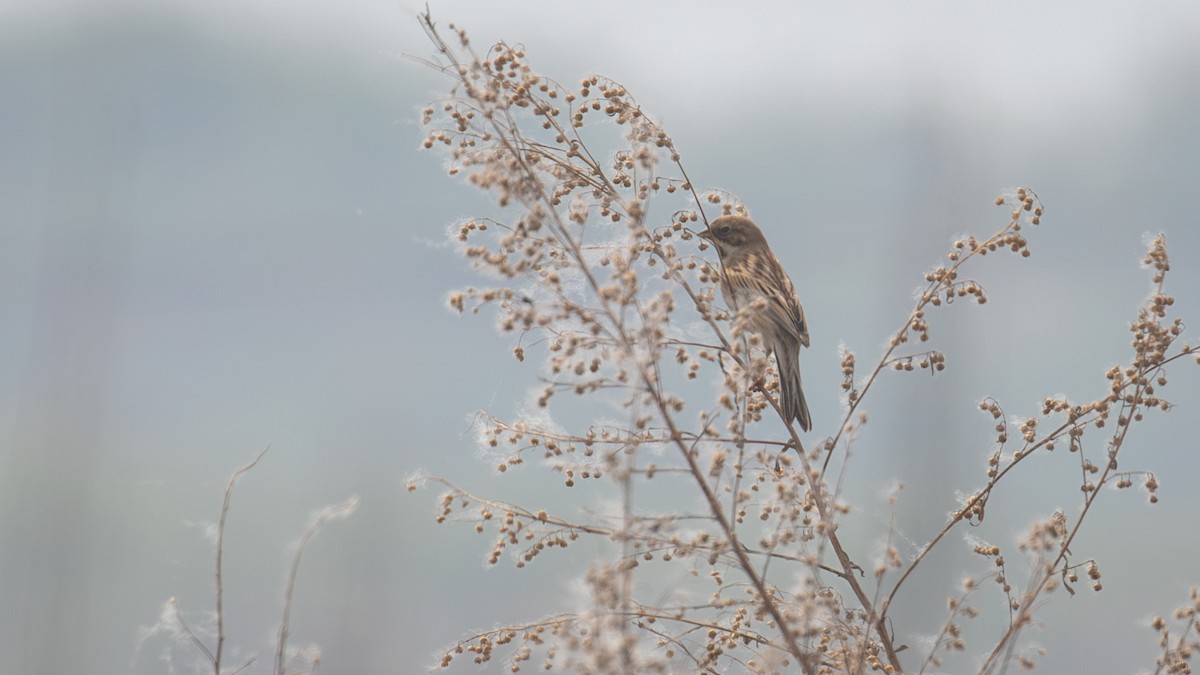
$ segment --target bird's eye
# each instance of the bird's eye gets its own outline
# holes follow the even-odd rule
[[[723,226],[719,229],[720,233],[724,235],[727,234],[731,231],[731,226],[725,225],[727,226]]]

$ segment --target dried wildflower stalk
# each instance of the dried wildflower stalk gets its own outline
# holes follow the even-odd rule
[[[1039,224],[1043,210],[1034,192],[1021,188],[996,199],[1009,217],[992,236],[957,240],[944,265],[928,273],[914,309],[866,378],[858,379],[854,352],[842,352],[846,416],[827,440],[808,450],[786,419],[782,437],[750,437],[751,424],[778,415],[776,373],[744,321],[713,305],[717,270],[691,229],[706,221],[705,205],[725,213],[746,211],[731,194],[695,190],[672,140],[616,81],[592,75],[569,87],[532,70],[521,47],[499,43],[478,55],[461,29],[448,43],[426,13],[421,21],[439,56],[435,66],[455,82],[449,97],[424,110],[425,148],[446,147],[449,172],[494,195],[505,218],[468,220],[451,232],[474,267],[499,280],[494,288],[466,288],[448,301],[460,313],[495,306],[501,330],[519,335],[513,354],[521,362],[535,349],[546,353],[541,384],[529,412],[513,422],[482,414],[477,423],[482,444],[504,473],[538,457],[570,487],[607,478],[616,506],[581,519],[476,496],[439,477],[431,480],[445,487],[438,520],[468,520],[495,537],[487,561],[496,565],[508,552],[522,568],[542,554],[589,536],[613,542],[613,558],[588,569],[589,609],[479,633],[444,652],[442,666],[467,653],[483,664],[503,650],[513,671],[538,658],[542,668],[586,672],[782,672],[904,672],[890,610],[912,573],[953,529],[983,522],[986,503],[1015,468],[1064,444],[1080,458],[1084,502],[1073,519],[1056,513],[1019,545],[1029,556],[1025,590],[1014,592],[1000,547],[976,546],[1011,607],[1007,630],[986,653],[983,673],[1029,657],[1016,649],[1038,599],[1085,567],[1099,590],[1097,564],[1072,558],[1070,546],[1103,485],[1128,486],[1137,477],[1153,495],[1154,475],[1117,471],[1117,459],[1130,425],[1150,409],[1170,407],[1154,390],[1166,383],[1165,366],[1193,350],[1172,350],[1183,324],[1165,320],[1171,300],[1160,291],[1167,264],[1163,239],[1154,240],[1149,258],[1159,288],[1134,326],[1135,356],[1128,367],[1111,370],[1107,395],[1084,406],[1047,398],[1041,417],[1011,425],[991,398],[980,406],[997,420],[997,438],[983,486],[965,499],[933,540],[909,560],[887,538],[886,553],[873,570],[874,589],[838,534],[838,516],[848,510],[826,473],[834,456],[844,459],[866,417],[863,402],[884,371],[944,370],[946,359],[939,351],[910,347],[929,340],[928,312],[959,299],[987,302],[983,287],[961,275],[968,262],[1002,249],[1029,256],[1024,227]],[[936,666],[942,652],[964,650],[959,622],[978,613],[954,597],[947,620],[927,653],[913,657],[914,668]],[[626,422],[593,422],[582,432],[569,432],[549,415],[576,413],[562,392],[587,403],[576,411],[596,419],[599,405],[620,411]],[[702,510],[668,507],[656,511],[644,502],[699,493]],[[1083,441],[1084,431],[1116,423],[1101,458]],[[715,402],[702,376],[722,382]],[[651,203],[666,203],[667,216],[651,216]],[[1020,434],[1021,448],[1010,449],[1009,428]]]
[[[1173,636],[1169,622],[1159,615],[1151,619],[1151,626],[1159,636],[1158,643],[1161,655],[1156,659],[1155,675],[1166,673],[1191,674],[1190,664],[1193,656],[1200,654],[1200,622],[1196,621],[1200,613],[1200,589],[1192,587],[1190,593],[1190,602],[1177,608],[1172,615],[1178,629]]]
[[[251,461],[233,473],[228,480],[218,520],[214,527],[215,549],[215,612],[201,624],[194,626],[188,622],[178,599],[173,597],[167,600],[156,625],[142,629],[141,643],[157,635],[166,635],[176,644],[189,644],[201,653],[215,675],[234,675],[245,671],[258,660],[256,655],[243,660],[239,666],[231,669],[225,665],[227,635],[225,629],[224,586],[224,548],[225,532],[235,486],[243,476],[256,467],[271,447],[267,446]],[[276,675],[291,675],[303,672],[315,673],[320,662],[320,649],[311,642],[299,648],[288,647],[291,608],[298,570],[305,547],[321,528],[330,521],[347,517],[357,509],[358,497],[353,497],[346,502],[329,507],[318,514],[313,522],[302,536],[293,554],[283,599],[283,613],[275,649],[276,658],[272,672]],[[215,644],[214,649],[208,646],[209,640]]]

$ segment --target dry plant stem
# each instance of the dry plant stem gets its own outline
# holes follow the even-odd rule
[[[875,607],[855,572],[861,571],[861,567],[852,561],[838,537],[832,509],[821,489],[824,480],[811,481],[811,477],[815,476],[812,464],[792,423],[784,414],[777,401],[768,396],[768,400],[785,423],[800,458],[801,464],[806,476],[810,477],[810,488],[809,492],[822,520],[826,524],[825,533],[841,568],[841,572],[834,572],[849,585],[860,605],[867,614],[867,622],[875,631],[886,654],[890,665],[898,672],[903,672],[903,668],[887,627],[884,614],[876,612]]]
[[[1195,645],[1189,646],[1188,641],[1197,625],[1196,618],[1200,612],[1193,601],[1193,607],[1187,621],[1182,628],[1173,649],[1169,639],[1169,632],[1164,631],[1161,646],[1163,651],[1158,660],[1158,664],[1153,675],[1158,675],[1163,672],[1172,673],[1180,672],[1187,673],[1191,671],[1180,666],[1180,658],[1186,664],[1196,652],[1196,647],[1200,645],[1200,639]],[[1193,600],[1196,592],[1193,587]],[[1195,631],[1200,635],[1200,630]]]
[[[216,611],[217,641],[215,654],[208,654],[213,664],[214,675],[220,675],[223,650],[225,640],[223,602],[223,545],[226,522],[229,513],[233,489],[240,478],[246,473],[255,467],[270,448],[269,444],[249,463],[238,470],[230,477],[227,485],[219,518],[217,533],[215,573],[216,589]]]
[[[740,640],[785,652],[766,636],[755,632],[731,631],[728,626],[723,626],[715,623],[702,621],[664,611],[655,611],[640,605],[620,614],[630,619],[682,624],[695,629],[711,630],[729,634]],[[463,647],[484,638],[511,631],[520,632],[531,632],[537,629],[586,620],[586,615],[567,613],[555,615],[551,618],[529,623],[509,626],[472,635],[458,642],[456,646]],[[675,644],[686,651],[686,646],[675,637],[659,632],[655,633]]]
[[[231,671],[230,675],[237,675],[242,672],[248,668],[257,660],[257,656],[252,656],[244,663],[232,671]],[[310,675],[314,675],[311,672]]]
[[[881,610],[885,615],[900,588],[917,567],[947,534],[958,524],[968,518],[976,506],[988,499],[993,489],[1001,479],[1036,451],[1052,443],[1073,427],[1090,423],[1095,418],[1081,417],[1074,421],[1064,423],[1045,437],[1022,452],[1021,456],[998,471],[995,477],[989,480],[983,489],[969,499],[957,510],[933,539],[923,547],[921,551],[905,570],[884,601]]]
[[[962,265],[980,252],[988,250],[988,245],[1001,240],[1019,223],[1015,216],[1010,222],[973,250],[968,251],[947,268],[954,274],[930,282],[903,326],[896,332],[887,349],[874,368],[856,399],[851,401],[843,420],[835,434],[826,444],[828,450],[817,481],[810,491],[819,513],[828,526],[828,540],[844,572],[841,576],[845,579],[861,604],[881,641],[891,665],[899,670],[901,665],[886,626],[887,612],[898,589],[922,560],[926,554],[962,517],[956,517],[947,525],[908,568],[880,606],[872,603],[854,573],[859,567],[848,556],[837,535],[831,511],[819,486],[824,484],[824,477],[834,450],[879,374],[891,363],[895,353],[928,304],[943,291],[952,286]],[[811,465],[794,429],[789,422],[788,429],[798,450],[806,475],[813,476]],[[780,411],[772,399],[772,405]]]
[[[896,501],[891,499],[890,519],[884,549],[885,559],[893,549],[893,544],[896,531]],[[886,567],[882,567],[876,574],[875,590],[871,599],[872,605],[871,614],[868,618],[868,622],[874,618],[873,612],[879,607],[880,598],[883,588],[883,579],[886,572]],[[858,662],[863,662],[866,657],[867,643],[863,642],[859,647],[858,654]],[[882,628],[886,631],[886,626],[880,626],[876,629]],[[839,482],[838,490],[841,487]]]
[[[950,635],[951,629],[961,612],[966,600],[978,586],[972,586],[959,596],[956,603],[952,607],[945,623],[942,628],[934,639],[934,644],[930,651],[921,665],[918,675],[925,673],[929,667],[933,666],[938,651],[943,645],[943,639]]]
[[[994,488],[1006,475],[1034,453],[1059,439],[1073,427],[1086,426],[1095,421],[1095,416],[1084,416],[1062,424],[1042,439],[1023,451],[1021,455],[1003,468],[983,488],[964,503],[909,565],[895,584],[881,606],[881,614],[886,615],[899,589],[942,539],[957,525],[967,519],[977,505],[986,501]],[[1097,489],[1089,493],[1082,512],[1067,540],[1067,544],[1076,536],[1082,519],[1101,490]],[[1024,605],[1017,617],[1010,622],[1010,626],[1016,626],[1028,621],[1032,608],[1028,605]],[[1068,546],[1064,546],[1058,558],[1047,569],[1052,570],[1069,555]],[[1097,482],[1097,486],[1103,485],[1109,476],[1111,469],[1106,467],[1102,478]],[[1123,441],[1129,425],[1125,425],[1120,432],[1119,441]],[[1185,355],[1181,354],[1161,362],[1163,366]],[[1037,587],[1038,593],[1045,588],[1043,583]]]
[[[299,661],[301,657],[305,655],[310,648],[313,647],[313,643],[309,642],[297,650],[296,651],[286,665],[285,670],[286,673],[293,673],[298,671],[293,670],[293,666]],[[316,675],[316,668],[318,661],[312,667],[307,675]]]
[[[806,673],[816,673],[816,667],[800,647],[795,633],[790,626],[740,542],[716,495],[706,479],[703,470],[687,447],[682,441],[671,414],[661,396],[654,397],[664,420],[676,439],[675,443],[687,463],[695,481],[701,489],[722,532],[728,540],[742,570],[750,579],[759,595],[760,600],[771,615],[788,648]]]
[[[450,490],[457,498],[490,510],[510,512],[530,522],[537,522],[556,527],[563,531],[580,532],[599,536],[609,539],[617,539],[620,531],[610,528],[603,528],[584,523],[568,521],[544,512],[535,513],[515,504],[483,498],[471,493],[443,478],[431,475],[426,480],[442,485]],[[801,564],[833,574],[839,577],[845,576],[842,571],[806,558],[779,552],[751,548],[743,544],[742,549],[749,555]],[[693,544],[696,548],[716,553],[725,549],[717,546],[704,547]],[[646,551],[668,550],[672,547],[667,546],[660,549],[650,548],[642,549]],[[627,558],[637,557],[635,554],[623,556]],[[706,519],[711,516],[692,516]],[[685,517],[677,517],[677,521]]]
[[[295,583],[299,565],[305,548],[308,543],[324,525],[332,519],[352,512],[357,507],[358,499],[353,498],[342,504],[331,507],[323,511],[311,527],[305,532],[297,546],[297,550],[293,557],[286,585],[283,611],[277,646],[275,675],[286,675],[285,653],[290,621],[290,615]]]
[[[206,655],[211,662],[217,662],[216,657],[200,639],[184,618],[182,611],[176,598],[172,598],[171,601],[175,611],[175,620],[193,643]]]
[[[1050,581],[1057,576],[1059,565],[1067,562],[1071,545],[1078,534],[1088,513],[1114,470],[1115,462],[1107,462],[1096,484],[1096,489],[1086,493],[1084,503],[1069,533],[1063,540],[1059,552],[1051,563],[1043,567],[1035,585],[1022,599],[1020,610],[1007,631],[1001,638],[978,672],[989,673],[994,669],[1000,653],[1006,648],[1011,652],[1017,636],[1032,618],[1033,600],[1040,596]],[[1130,427],[1145,385],[1138,384],[1133,404],[1122,404],[1121,414],[1129,419],[1129,423],[1122,425],[1115,434],[1110,446],[1113,458],[1122,446]],[[1149,372],[1157,371],[1173,358],[1148,368]]]
[[[827,455],[822,468],[822,476],[825,472],[837,443],[841,438],[854,415],[879,375],[892,361],[892,357],[904,341],[898,338],[907,335],[922,312],[940,292],[950,286],[944,278],[929,283],[914,309],[902,327],[893,334],[895,338],[890,341],[888,348],[873,369],[858,396],[848,407],[845,415],[834,436],[827,443]],[[956,274],[963,264],[983,251],[988,250],[988,245],[1001,240],[1006,235],[1013,230],[1019,221],[1015,216],[1011,222],[979,245],[976,249],[968,251],[946,269]]]
[[[796,659],[806,673],[816,673],[815,666],[801,648],[795,633],[740,543],[721,504],[674,422],[672,413],[658,388],[658,380],[644,363],[639,362],[637,368],[642,385],[651,396],[659,413],[670,431],[669,436],[686,462],[694,480],[702,492],[715,520],[738,560],[739,566],[753,584],[764,607],[772,617],[789,651]],[[591,290],[602,298],[601,285],[593,275],[577,242],[562,222],[547,193],[540,189],[540,204],[551,217],[552,226],[578,266]],[[513,144],[510,130],[517,127],[510,117],[508,129],[486,110],[485,117],[495,130],[500,141],[531,181],[537,181],[537,173],[527,163],[524,156]],[[439,35],[430,15],[426,13],[421,15],[422,24],[438,51],[451,61],[456,73],[462,73],[462,67],[454,53]],[[635,342],[623,329],[610,336],[630,353],[635,353]],[[607,301],[603,301],[602,306],[610,325],[622,328],[623,323]],[[593,171],[602,177],[604,184],[612,194],[617,192],[593,158],[591,162]],[[460,81],[471,91],[469,82],[460,77]]]
[[[623,491],[621,541],[622,559],[629,559],[633,553],[629,533],[633,531],[634,514],[632,469],[635,463],[635,457],[630,454],[625,475],[620,479]],[[633,566],[624,566],[621,576],[621,583],[619,589],[621,610],[626,613],[630,612],[632,606],[633,578]],[[632,641],[625,639],[628,629],[627,623],[621,622],[622,641],[621,658],[624,672],[632,672],[633,666]]]
[[[251,656],[233,670],[222,671],[225,639],[223,594],[224,596],[223,573],[224,536],[230,512],[233,492],[240,479],[260,462],[270,449],[270,444],[260,451],[253,460],[233,473],[228,480],[216,529],[215,583],[216,591],[214,624],[216,633],[216,646],[215,651],[208,648],[184,618],[176,598],[171,598],[169,602],[174,610],[173,619],[183,633],[204,655],[212,665],[214,675],[236,675],[246,670],[257,661],[257,656]],[[357,497],[344,504],[327,509],[305,535],[297,551],[288,580],[279,651],[280,655],[284,652],[291,602],[298,563],[305,544],[323,524],[332,518],[348,513],[357,503]],[[282,675],[292,665],[283,666],[278,658],[275,669],[276,675]],[[311,674],[315,673],[318,660],[314,659],[312,667],[307,671]]]
[[[601,528],[585,524],[572,523],[562,519],[553,517],[543,512],[535,513],[514,504],[482,498],[470,493],[442,477],[430,476],[428,480],[442,485],[448,488],[461,498],[469,500],[474,503],[493,509],[513,512],[531,521],[537,521],[557,526],[565,529],[578,531],[612,538],[616,536],[616,531],[608,528]]]
[[[984,673],[992,671],[1000,661],[1007,662],[1007,656],[1001,660],[1002,653],[1010,655],[1017,635],[1031,620],[1035,600],[1045,591],[1049,583],[1059,571],[1059,566],[1067,563],[1071,544],[1078,534],[1086,517],[1104,485],[1108,483],[1116,470],[1116,457],[1140,408],[1146,388],[1168,364],[1192,353],[1186,350],[1181,353],[1155,361],[1141,363],[1135,374],[1125,386],[1134,385],[1134,393],[1123,398],[1118,414],[1119,418],[1128,421],[1120,424],[1109,443],[1108,459],[1094,489],[1085,493],[1084,504],[1071,529],[1063,539],[1058,554],[1052,562],[1042,566],[1042,571],[1029,591],[1024,595],[1017,615],[1011,618],[1009,628],[998,642],[979,672]],[[958,524],[969,517],[976,507],[988,499],[993,489],[1001,479],[1037,450],[1042,449],[1060,439],[1073,428],[1085,427],[1096,422],[1101,414],[1093,408],[1075,415],[1037,442],[1028,445],[1007,465],[996,473],[981,490],[964,503],[931,541],[910,564],[896,583],[882,605],[881,615],[885,616],[898,591],[919,565],[944,537]],[[1163,289],[1163,280],[1159,278],[1155,292],[1161,296]],[[1144,354],[1138,353],[1136,359],[1143,359]]]
[[[441,477],[429,476],[426,480],[442,485],[450,490],[457,498],[490,510],[510,512],[527,520],[557,527],[562,531],[580,532],[599,536],[609,539],[616,539],[619,535],[619,530],[570,521],[542,512],[535,513],[512,503],[496,501],[478,496]],[[742,549],[749,555],[801,564],[842,577],[844,572],[829,566],[801,557],[773,551],[760,550],[748,547],[743,544]],[[697,548],[716,553],[723,548],[716,546],[703,547],[692,544]],[[670,546],[660,549],[650,548],[642,549],[646,551],[669,550]],[[623,556],[628,559],[637,556],[632,554]],[[697,517],[710,518],[706,515]],[[675,519],[682,520],[683,516]]]
[[[949,286],[945,276],[927,286],[912,313],[890,342],[888,348],[873,369],[857,398],[851,402],[840,426],[834,437],[826,444],[829,449],[821,473],[823,477],[833,454],[833,450],[879,375],[892,362],[893,356],[903,341],[897,338],[907,334],[926,307]],[[880,607],[879,620],[886,618],[887,612],[898,590],[934,546],[959,522],[971,511],[965,508],[959,511],[922,551],[906,570]],[[1014,228],[1018,221],[1014,218],[1010,223],[995,233],[975,249],[967,252],[947,268],[956,275],[964,263],[987,249],[988,244],[999,241]],[[991,488],[998,480],[998,476],[968,504],[973,505],[986,497]],[[1064,424],[1060,431],[1065,430],[1071,424]]]
[[[995,485],[1020,462],[1032,455],[1034,450],[1041,449],[1077,423],[1069,422],[1063,424],[1016,460],[1005,467],[981,490],[964,503],[962,507],[956,511],[934,538],[922,548],[920,552],[904,571],[882,604],[880,613],[885,616],[900,588],[920,564],[945,536],[958,524],[969,517],[975,506],[986,501]]]

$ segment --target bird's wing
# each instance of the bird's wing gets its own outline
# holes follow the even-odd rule
[[[810,340],[807,323],[802,305],[790,279],[783,273],[784,284],[780,287],[776,287],[771,291],[777,302],[768,303],[768,311],[773,321],[782,326],[805,347],[810,346]]]
[[[808,328],[803,309],[791,280],[773,255],[766,256],[754,256],[747,260],[748,264],[727,266],[725,271],[729,278],[729,285],[734,289],[740,288],[753,289],[769,300],[763,310],[764,318],[782,329],[801,344],[807,347],[810,343]]]

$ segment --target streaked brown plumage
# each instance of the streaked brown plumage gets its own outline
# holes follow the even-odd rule
[[[811,429],[811,418],[803,392],[799,363],[800,346],[809,346],[810,340],[802,306],[791,281],[769,246],[759,227],[749,219],[741,216],[723,216],[714,220],[699,236],[711,242],[717,250],[722,264],[721,290],[723,298],[732,312],[750,307],[759,297],[766,301],[765,307],[750,317],[751,327],[762,336],[765,348],[775,356],[780,376],[780,406],[788,419],[795,419],[805,432]]]

